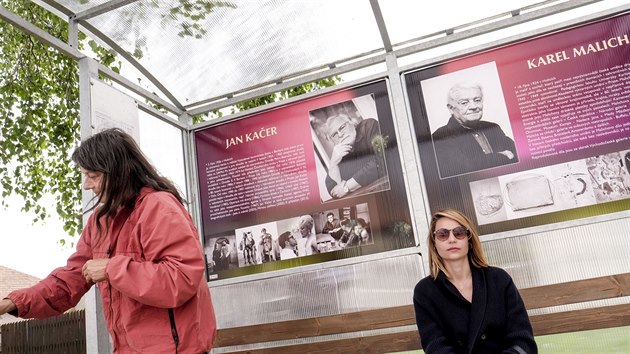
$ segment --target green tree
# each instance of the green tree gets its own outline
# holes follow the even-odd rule
[[[56,212],[64,223],[64,229],[70,238],[79,234],[82,228],[81,207],[81,175],[70,161],[70,152],[78,145],[80,138],[78,67],[77,62],[7,23],[0,20],[0,102],[2,106],[0,120],[0,190],[2,194],[2,205],[6,207],[6,196],[18,195],[23,199],[22,211],[35,213],[35,222],[43,222],[51,213],[42,204],[42,196],[52,195],[56,205]],[[68,37],[68,23],[29,0],[0,0],[0,5],[64,42]],[[168,15],[170,20],[181,20],[183,32],[179,35],[197,37],[204,34],[195,24],[195,20],[204,19],[203,12],[213,10],[205,1],[180,0]],[[336,84],[340,77],[333,77],[235,105],[232,112],[248,109]],[[121,62],[116,60],[116,55],[80,34],[79,39],[79,50],[88,44],[101,63],[119,73]],[[232,7],[228,2],[217,2],[216,6]],[[194,117],[198,121],[209,116]]]
[[[68,153],[79,141],[79,109],[78,66],[76,62],[5,22],[0,21],[0,48],[2,55],[0,62],[0,104],[2,105],[0,123],[0,180],[3,199],[2,204],[6,207],[4,198],[12,194],[19,194],[25,200],[21,210],[35,212],[37,222],[45,220],[49,213],[40,203],[43,194],[52,194],[57,206],[56,211],[65,223],[64,229],[71,235],[76,234],[81,226],[80,212],[80,174],[71,165]],[[18,1],[0,1],[5,8],[29,21],[59,39],[66,40],[68,27],[66,23],[41,7],[27,0]]]
[[[334,76],[332,77],[326,78],[289,89],[263,96],[247,101],[236,104],[228,108],[228,112],[232,114],[286,99],[336,85],[342,81],[340,76]],[[210,119],[214,119],[222,117],[224,113],[224,110],[217,110],[204,115],[200,115],[193,117],[193,122],[198,123]]]

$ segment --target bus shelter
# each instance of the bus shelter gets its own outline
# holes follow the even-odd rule
[[[219,330],[331,316],[410,305],[413,286],[429,273],[426,235],[432,212],[448,207],[462,210],[478,224],[483,244],[491,263],[507,270],[521,290],[630,272],[630,89],[630,6],[624,1],[503,1],[492,5],[450,0],[427,7],[422,2],[364,0],[340,1],[97,1],[43,0],[40,5],[69,22],[68,39],[59,40],[2,7],[0,18],[80,62],[81,138],[113,125],[132,133],[155,164],[185,191],[205,249],[208,281],[216,310]],[[483,92],[483,119],[498,130],[509,154],[483,153],[475,156],[463,141],[440,145],[452,114],[446,102],[450,89],[475,86]],[[107,353],[110,349],[97,295],[89,293],[87,323],[88,353]],[[364,145],[355,144],[356,158],[339,169],[349,177],[339,184],[329,172],[340,164],[335,158],[336,136],[343,135],[350,125]],[[96,61],[91,53],[77,50],[81,32],[116,52],[123,64],[120,73]],[[390,328],[315,336],[308,341],[318,343],[416,331],[412,324]],[[226,345],[215,352],[277,348],[305,341],[297,339]],[[627,293],[615,298],[571,304],[568,309],[587,309],[628,304]],[[316,238],[308,243],[298,230],[306,218]],[[567,311],[564,305],[531,309],[530,315]],[[350,221],[355,234],[344,238],[343,221]],[[284,242],[290,235],[297,241],[294,248],[285,251]],[[624,317],[601,327],[629,326]],[[331,117],[344,121],[331,129]]]

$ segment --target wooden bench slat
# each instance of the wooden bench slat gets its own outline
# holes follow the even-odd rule
[[[417,350],[421,349],[420,340],[417,331],[405,331],[394,333],[311,343],[268,348],[234,352],[231,354],[306,354],[367,353],[380,353]],[[597,329],[630,326],[630,306],[624,304],[603,307],[531,316],[535,336]]]
[[[535,335],[545,335],[581,331],[617,327],[630,326],[630,304],[616,305],[585,309],[531,316],[530,319]]]
[[[412,304],[403,306],[372,310],[313,318],[272,323],[219,330],[216,342],[217,347],[229,346],[243,344],[250,344],[271,341],[302,338],[334,334],[395,327],[415,324],[415,313]]]
[[[401,306],[313,318],[231,328],[219,330],[215,347],[220,347],[304,338],[335,334],[396,327],[415,324],[415,313],[412,305]],[[527,308],[532,309],[626,296],[630,296],[630,273],[608,276],[522,289],[520,291]],[[609,311],[617,307],[605,307],[533,316],[531,317],[536,335],[566,332],[587,329],[604,328],[627,325],[629,315],[622,307],[630,308],[628,305],[620,305],[618,312],[603,316],[601,311]],[[339,345],[345,348],[344,342],[335,341],[327,345]],[[589,318],[590,322],[582,321],[582,317]],[[394,340],[397,335],[391,334],[389,338]],[[626,318],[620,318],[620,314],[625,314]],[[597,318],[602,317],[610,316],[610,319]],[[361,340],[361,338],[354,338],[351,340]],[[312,346],[311,342],[304,346]]]
[[[523,298],[527,309],[532,309],[590,301],[599,300],[630,295],[630,273],[619,274],[595,278],[529,288],[519,290]]]
[[[243,351],[229,352],[232,354],[341,354],[354,353],[377,354],[392,352],[407,351],[420,349],[419,337],[417,331],[407,331],[397,333],[360,337],[329,341],[309,343],[304,344]]]

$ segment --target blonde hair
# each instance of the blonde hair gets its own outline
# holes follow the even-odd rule
[[[478,232],[472,222],[463,214],[457,210],[453,209],[444,209],[435,213],[432,218],[430,223],[428,236],[429,254],[429,261],[431,276],[435,279],[441,270],[448,278],[450,275],[446,269],[442,259],[439,255],[436,248],[435,243],[434,233],[437,221],[444,217],[451,219],[455,221],[470,231],[468,257],[473,266],[480,268],[484,268],[490,266],[486,258],[480,241]]]

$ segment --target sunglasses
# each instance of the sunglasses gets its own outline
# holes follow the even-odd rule
[[[470,231],[463,226],[459,226],[449,230],[445,228],[438,229],[433,232],[434,238],[442,242],[447,241],[452,231],[454,237],[459,240],[462,240],[470,237]]]

